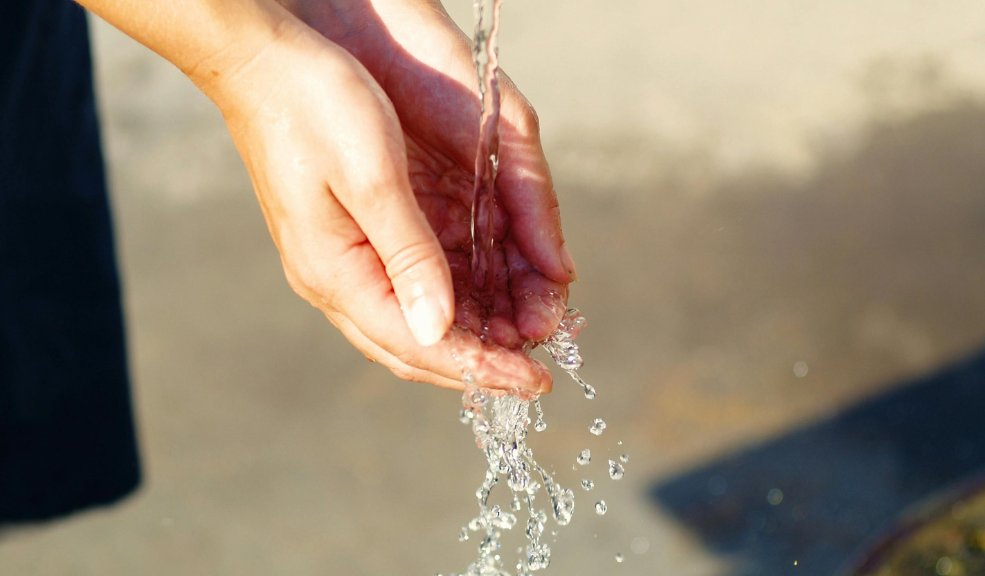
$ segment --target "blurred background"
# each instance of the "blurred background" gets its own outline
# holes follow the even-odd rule
[[[595,2],[504,2],[500,50],[504,67],[538,109],[580,278],[570,297],[591,322],[579,340],[587,363],[582,373],[600,392],[590,403],[564,378],[544,403],[549,429],[531,439],[539,459],[572,488],[586,474],[570,470],[580,448],[593,448],[595,492],[579,492],[575,520],[560,532],[549,574],[828,575],[843,569],[911,507],[973,481],[985,470],[985,11],[980,1],[836,0],[825,2],[690,0]],[[139,493],[121,505],[50,524],[0,534],[0,573],[14,575],[220,575],[431,574],[462,571],[474,556],[476,542],[458,543],[458,530],[473,514],[484,462],[458,417],[458,394],[400,382],[350,348],[323,318],[288,289],[241,164],[216,111],[177,70],[119,33],[94,19],[95,58],[125,284],[137,412],[146,479]],[[632,458],[620,482],[604,479],[604,461],[624,451]],[[471,28],[470,2],[445,2],[462,27]],[[610,424],[601,439],[586,432],[596,415]],[[609,502],[606,517],[589,512],[597,497]]]

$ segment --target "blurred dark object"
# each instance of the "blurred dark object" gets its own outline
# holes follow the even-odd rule
[[[652,487],[651,497],[693,531],[715,552],[736,559],[733,574],[765,576],[786,574],[829,575],[845,564],[851,554],[890,524],[901,510],[985,469],[985,351],[973,357],[903,385],[830,418],[737,453]]]
[[[5,2],[0,9],[0,524],[51,518],[94,505],[111,502],[132,491],[140,479],[131,413],[120,294],[93,92],[86,17],[82,8],[68,0]]]
[[[985,476],[981,476],[918,507],[904,516],[893,530],[881,539],[851,568],[845,572],[846,576],[969,576],[985,574]]]

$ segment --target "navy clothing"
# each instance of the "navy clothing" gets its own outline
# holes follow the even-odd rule
[[[93,94],[88,35],[84,11],[69,0],[16,0],[0,4],[0,523],[45,519],[117,499],[134,489],[140,479],[129,394],[120,295]]]

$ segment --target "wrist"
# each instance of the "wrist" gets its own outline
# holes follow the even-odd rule
[[[274,0],[169,0],[165,3],[151,0],[76,0],[83,6],[175,65],[210,97],[220,88],[226,76],[233,75],[288,32],[293,24],[301,25],[292,15]]]
[[[273,2],[252,5],[251,14],[228,20],[217,22],[217,29],[213,40],[198,47],[191,54],[179,54],[178,58],[168,58],[206,95],[220,106],[243,90],[250,88],[248,79],[264,60],[268,59],[268,53],[278,51],[284,44],[292,42],[304,25],[280,6]]]

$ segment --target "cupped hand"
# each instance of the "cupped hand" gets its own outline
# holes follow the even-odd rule
[[[482,386],[539,393],[550,389],[549,372],[522,352],[522,343],[546,338],[561,317],[574,270],[561,236],[557,205],[532,110],[510,83],[505,81],[496,227],[495,288],[491,302],[472,299],[468,259],[471,249],[470,212],[478,121],[477,96],[469,83],[474,72],[467,42],[442,11],[432,2],[346,2],[288,5],[313,28],[287,19],[275,41],[233,73],[217,81],[213,93],[253,180],[256,193],[292,288],[322,311],[365,356],[386,366],[401,378],[461,389],[462,370],[467,367]],[[445,335],[453,321],[466,327]]]

